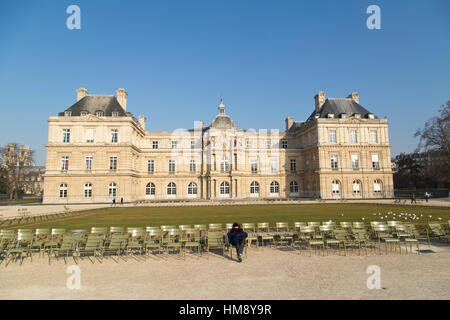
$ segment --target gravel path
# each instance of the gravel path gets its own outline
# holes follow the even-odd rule
[[[310,257],[308,253],[301,253],[267,248],[263,250],[250,249],[247,257],[242,264],[213,254],[208,259],[204,256],[199,259],[189,256],[184,261],[173,257],[162,259],[149,257],[144,261],[138,261],[132,258],[115,262],[110,258],[92,264],[87,257],[78,262],[81,274],[81,289],[68,290],[65,283],[70,276],[66,271],[68,266],[74,264],[71,258],[66,266],[62,260],[53,262],[50,266],[45,258],[35,258],[31,264],[28,258],[21,267],[18,263],[13,263],[5,267],[5,263],[0,264],[0,299],[402,299],[450,299],[450,255],[448,250],[443,250],[439,253],[418,254],[399,254],[359,256],[355,254],[340,256],[333,254],[324,257],[318,255]],[[381,275],[381,289],[367,289],[367,281],[368,277],[367,268],[372,265],[380,266]]]

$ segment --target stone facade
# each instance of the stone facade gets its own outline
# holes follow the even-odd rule
[[[46,171],[44,183],[44,203],[93,203],[117,201],[123,198],[124,202],[188,199],[300,198],[344,199],[387,198],[394,196],[387,119],[379,119],[359,105],[359,96],[356,92],[343,99],[325,99],[325,93],[321,92],[315,97],[316,102],[315,109],[306,122],[295,122],[291,116],[286,119],[286,131],[256,131],[237,128],[233,120],[225,112],[225,106],[221,102],[218,114],[209,126],[204,126],[202,121],[195,121],[194,129],[169,132],[150,131],[145,116],[135,117],[126,110],[127,92],[123,89],[118,89],[115,95],[89,95],[86,89],[77,89],[77,103],[58,115],[49,117]]]

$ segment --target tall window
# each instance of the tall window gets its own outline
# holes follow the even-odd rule
[[[350,130],[350,143],[354,144],[357,143],[357,131],[355,130]]]
[[[117,187],[116,183],[113,182],[109,184],[108,189],[108,195],[111,197],[115,197],[117,194]]]
[[[226,195],[230,193],[230,186],[228,182],[225,181],[220,184],[220,194],[222,195]]]
[[[290,193],[298,193],[299,191],[298,183],[296,181],[292,181],[291,183],[290,181]]]
[[[290,168],[291,172],[296,172],[296,161],[295,159],[291,159],[290,162]]]
[[[246,140],[246,147],[247,149],[251,149],[252,147],[252,142],[250,140]]]
[[[191,159],[190,162],[190,171],[191,173],[195,173],[196,171],[196,161]]]
[[[253,194],[259,194],[259,183],[255,181],[253,181],[252,183],[251,181],[250,188],[250,193]]]
[[[69,157],[67,156],[62,156],[61,159],[61,170],[68,170],[69,161]]]
[[[374,192],[377,193],[381,193],[382,189],[382,183],[381,181],[377,179],[377,180],[374,181]]]
[[[286,149],[287,147],[288,149],[288,141],[286,140],[282,140],[282,148]]]
[[[84,186],[84,197],[87,198],[91,198],[92,196],[92,184],[90,183],[86,183]]]
[[[62,198],[67,198],[67,184],[63,183],[61,185],[60,183],[59,192],[59,197]]]
[[[193,140],[191,140],[191,149],[195,149],[195,141]]]
[[[265,144],[265,148],[268,149],[270,149],[271,148],[271,144],[270,140],[266,140]]]
[[[155,184],[151,182],[149,182],[146,186],[146,187],[145,191],[147,196],[155,195]]]
[[[158,141],[152,141],[152,149],[158,149]]]
[[[196,195],[197,193],[197,184],[193,182],[190,182],[188,185],[188,195]]]
[[[227,157],[225,156],[223,156],[221,162],[221,167],[220,165],[221,171],[222,172],[228,172],[229,170],[229,161]]]
[[[279,183],[277,181],[273,181],[272,183],[271,181],[270,188],[270,193],[273,194],[278,194],[279,192]]]
[[[337,169],[338,167],[338,156],[336,155],[331,155],[331,168],[333,169]]]
[[[154,160],[148,160],[148,173],[153,173],[154,171]]]
[[[378,154],[372,154],[372,165],[373,169],[378,169],[380,168],[379,163]]]
[[[110,156],[110,170],[117,170],[117,156]]]
[[[171,141],[171,147],[172,149],[176,149],[177,147],[177,141]]]
[[[273,173],[277,173],[278,171],[278,161],[276,159],[272,159],[271,162],[271,172]]]
[[[340,182],[337,180],[333,180],[332,183],[332,193],[335,194],[339,194],[340,192]]]
[[[359,180],[354,180],[353,183],[353,193],[356,194],[360,194],[360,184],[361,184]]]
[[[354,169],[359,169],[359,161],[358,156],[357,154],[353,154],[351,155],[352,167]]]
[[[251,172],[253,173],[257,173],[258,171],[258,167],[257,160],[253,159],[252,161],[251,159]]]
[[[167,195],[176,195],[176,184],[174,182],[170,182],[167,186]]]
[[[86,129],[86,142],[89,143],[93,143],[94,141],[94,129],[90,128],[88,129]]]
[[[63,129],[63,143],[69,143],[70,141],[70,129]]]
[[[169,160],[169,173],[174,173],[175,171],[175,160]]]
[[[92,166],[93,158],[92,156],[86,156],[85,159],[85,170],[92,170]]]
[[[370,143],[375,144],[378,142],[377,135],[377,131],[375,130],[371,130],[370,133]]]
[[[329,130],[329,142],[332,143],[336,143],[337,139],[336,138],[336,130]]]
[[[118,141],[118,130],[116,129],[111,129],[111,143],[117,143]]]

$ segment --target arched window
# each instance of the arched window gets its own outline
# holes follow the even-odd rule
[[[253,181],[252,183],[251,181],[250,188],[250,193],[253,194],[258,194],[259,192],[259,183],[255,181]]]
[[[151,182],[150,182],[146,185],[145,192],[146,196],[154,196],[155,194],[155,184]]]
[[[292,181],[291,183],[290,181],[290,192],[293,193],[298,193],[299,191],[298,183],[296,181]]]
[[[193,182],[190,182],[188,185],[188,195],[196,195],[197,193],[197,184]]]
[[[88,182],[84,186],[84,194],[85,198],[91,198],[92,196],[92,184]]]
[[[333,180],[332,183],[332,193],[335,194],[339,194],[340,192],[340,182],[337,180]]]
[[[361,184],[359,180],[354,180],[353,183],[353,193],[356,194],[360,194],[360,188],[361,190],[360,186]]]
[[[378,180],[378,179],[374,181],[374,192],[377,193],[381,193],[382,189],[382,184],[381,180]]]
[[[271,181],[270,188],[270,193],[275,194],[279,193],[279,183],[277,181],[273,181],[272,183]]]
[[[225,172],[229,171],[229,161],[227,157],[225,156],[223,156],[221,161],[221,165],[220,167],[222,172]]]
[[[223,195],[228,195],[230,192],[230,187],[228,182],[225,181],[220,184],[220,194]]]
[[[167,186],[167,195],[176,195],[176,184],[174,182],[170,182]]]
[[[62,198],[67,198],[67,184],[63,183],[61,185],[60,183],[59,192],[59,197]]]
[[[116,183],[113,182],[109,184],[108,193],[110,197],[115,197],[117,194],[117,187]]]

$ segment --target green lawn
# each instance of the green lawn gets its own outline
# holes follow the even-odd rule
[[[303,204],[269,205],[225,206],[183,207],[126,207],[91,210],[80,216],[56,221],[23,226],[27,228],[42,227],[57,227],[69,229],[88,229],[94,226],[121,226],[126,227],[170,225],[189,224],[196,224],[246,222],[268,222],[272,224],[276,222],[288,222],[292,224],[296,221],[325,221],[329,220],[340,221],[360,221],[364,217],[366,221],[381,220],[372,213],[381,213],[385,215],[387,212],[400,213],[410,213],[423,214],[423,218],[414,222],[424,223],[442,218],[442,222],[450,220],[450,209],[445,207],[433,207],[398,205],[364,204],[345,204]],[[432,218],[427,217],[432,214]]]

